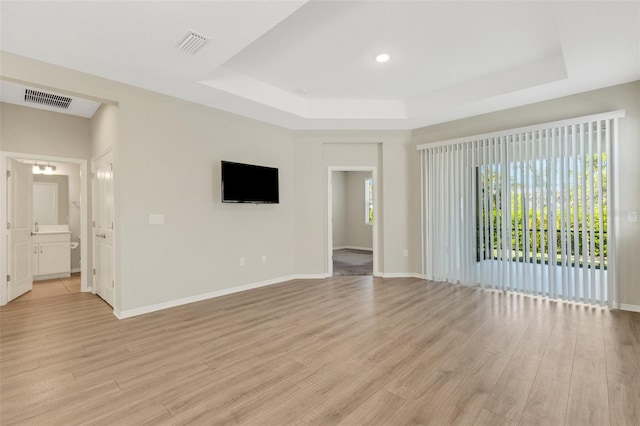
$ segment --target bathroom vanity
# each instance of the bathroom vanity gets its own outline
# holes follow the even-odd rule
[[[54,278],[69,277],[71,269],[70,264],[70,257],[71,231],[41,230],[32,234],[32,272],[34,281]]]

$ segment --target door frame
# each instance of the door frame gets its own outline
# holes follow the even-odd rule
[[[81,173],[80,180],[80,202],[81,206],[80,227],[80,234],[82,243],[80,244],[81,256],[81,292],[92,291],[88,284],[88,246],[87,242],[88,238],[88,215],[90,211],[88,208],[88,161],[82,159],[32,154],[0,151],[0,174],[3,188],[6,188],[7,182],[8,159],[15,159],[49,162],[62,162],[66,163],[79,164]],[[6,228],[8,207],[5,193],[0,199],[0,240],[3,247],[3,254],[0,258],[0,306],[7,304],[8,294],[7,280],[8,268],[6,248],[8,243],[8,233]]]
[[[332,182],[333,172],[343,171],[344,172],[370,172],[372,177],[373,191],[374,220],[372,228],[373,236],[373,276],[377,277],[381,276],[378,259],[379,253],[378,243],[380,230],[379,197],[377,171],[377,166],[328,166],[327,171],[327,267],[327,273],[328,277],[333,276],[333,205]]]

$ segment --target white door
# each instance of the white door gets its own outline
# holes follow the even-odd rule
[[[113,167],[112,154],[109,153],[93,162],[93,197],[94,201],[93,216],[93,235],[94,291],[109,304],[113,306],[115,297],[114,290],[114,258],[113,235],[114,224],[113,179]]]
[[[32,224],[33,182],[32,167],[21,163],[15,160],[9,159],[8,164],[7,194],[8,218],[9,225],[7,258],[8,272],[7,293],[9,302],[32,289],[33,279],[31,262],[32,258],[32,249],[31,238]]]

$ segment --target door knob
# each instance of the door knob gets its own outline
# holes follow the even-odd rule
[[[96,234],[96,237],[104,239],[106,238],[106,234],[104,233],[100,234]]]

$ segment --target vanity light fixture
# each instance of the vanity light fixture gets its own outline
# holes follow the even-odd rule
[[[56,170],[56,166],[54,165],[50,165],[48,162],[47,165],[42,164],[38,164],[36,161],[34,164],[23,162],[23,164],[32,165],[32,173],[35,174],[41,174],[52,175],[55,170]]]

